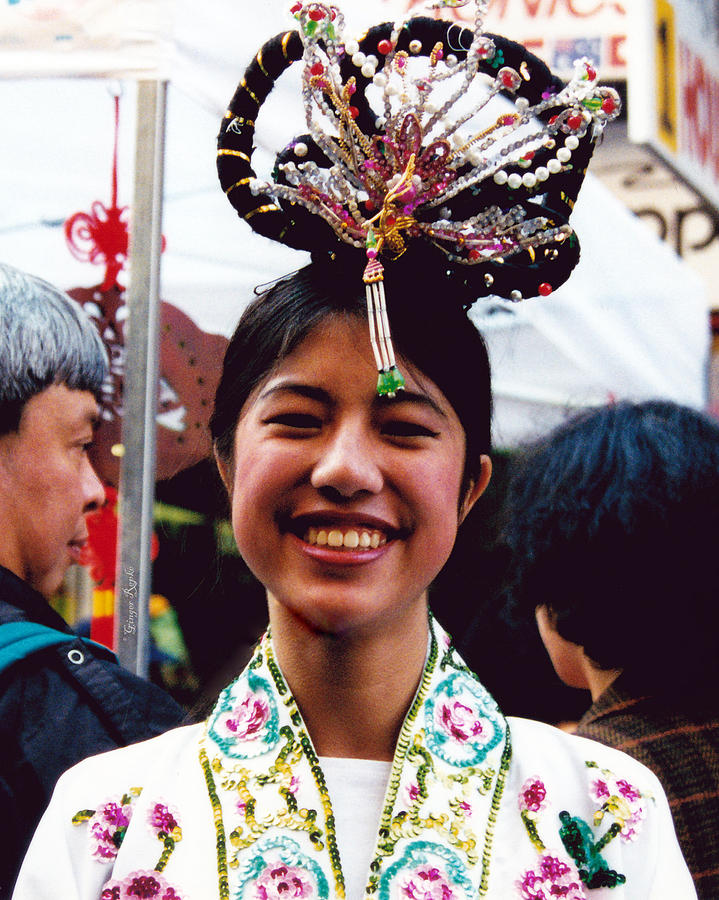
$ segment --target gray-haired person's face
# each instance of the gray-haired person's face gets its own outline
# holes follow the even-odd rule
[[[88,459],[87,451],[93,439],[99,409],[92,392],[68,388],[65,384],[54,384],[32,397],[25,405],[18,429],[0,436],[0,563],[47,597],[57,590],[69,565],[79,559],[80,552],[87,539],[86,513],[104,502],[104,490]]]

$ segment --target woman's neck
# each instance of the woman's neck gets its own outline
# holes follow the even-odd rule
[[[283,674],[298,704],[318,756],[391,760],[404,718],[418,687],[425,663],[428,637],[428,623],[426,609],[393,627],[370,632],[335,635],[316,632],[295,618],[284,608],[270,602],[270,620],[275,651]]]

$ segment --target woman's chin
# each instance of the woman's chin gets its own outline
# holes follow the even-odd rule
[[[375,598],[366,590],[340,584],[327,591],[315,591],[303,597],[294,592],[292,599],[282,599],[281,595],[267,594],[274,633],[290,624],[301,624],[305,630],[314,634],[332,636],[344,639],[370,637],[373,633],[386,634],[389,627],[397,628],[397,620],[413,615],[407,605],[387,597],[386,590]],[[426,610],[426,603],[423,595],[411,606],[416,608],[418,603]]]

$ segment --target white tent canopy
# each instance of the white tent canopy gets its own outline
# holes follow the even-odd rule
[[[582,256],[568,282],[549,297],[512,304],[502,301],[477,303],[472,316],[487,338],[493,369],[493,385],[497,408],[494,431],[495,444],[509,447],[543,432],[578,409],[620,399],[639,400],[660,397],[699,408],[705,405],[707,356],[709,340],[708,309],[701,279],[597,181],[588,175],[573,215],[573,223],[580,237]]]

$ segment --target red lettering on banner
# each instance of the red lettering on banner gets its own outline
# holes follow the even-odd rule
[[[557,11],[563,7],[568,14],[575,18],[590,18],[605,12],[612,12],[622,16],[626,16],[626,10],[623,4],[614,0],[571,0],[521,0],[524,14],[531,19],[553,17]],[[493,0],[490,4],[490,12],[503,19],[507,16],[511,0]],[[515,7],[521,4],[514,2]]]
[[[567,14],[574,18],[584,19],[607,13],[626,16],[625,6],[615,0],[491,0],[489,11],[496,18],[503,19],[512,13],[533,19],[554,17],[557,12]],[[443,16],[450,16],[459,21],[472,21],[473,12],[463,7],[450,7],[441,11]],[[406,10],[410,11],[415,7],[425,7],[427,0],[406,0]],[[517,12],[518,5],[522,8]]]
[[[497,14],[499,18],[504,18],[506,14],[509,0],[492,0],[490,7],[490,11]]]
[[[600,2],[592,11],[583,11],[575,9],[574,4],[571,0],[567,0],[567,5],[568,9],[573,16],[581,18],[589,17],[600,12],[604,4]]]
[[[708,71],[702,58],[694,54],[691,48],[679,41],[680,61],[679,71],[682,75],[683,119],[683,151],[697,160],[701,166],[707,168],[719,185],[719,78]]]
[[[626,11],[620,3],[614,2],[609,3],[605,2],[599,2],[592,10],[582,10],[576,9],[574,0],[566,0],[568,10],[574,17],[584,18],[596,15],[604,11],[606,7],[611,8],[620,15],[626,15]]]
[[[624,55],[624,46],[626,42],[626,35],[614,35],[608,39],[608,60],[610,66],[624,68],[628,64]]]

